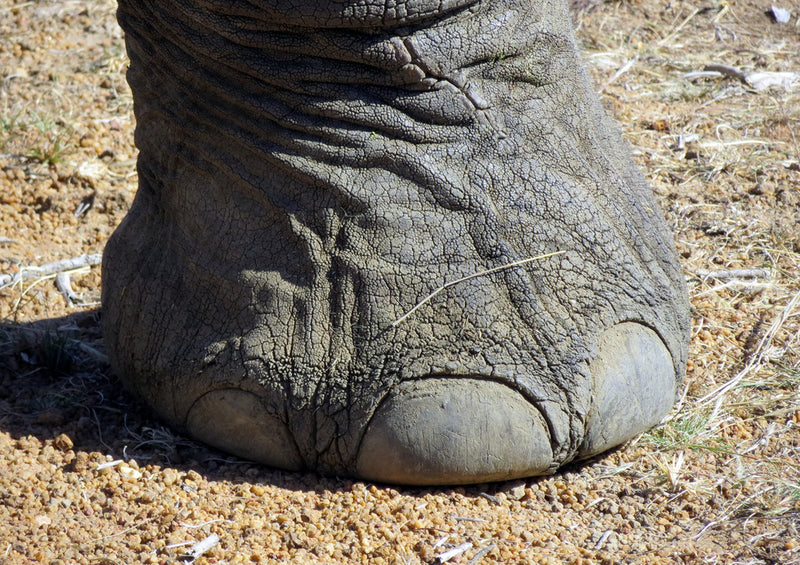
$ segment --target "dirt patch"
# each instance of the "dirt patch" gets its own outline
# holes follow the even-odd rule
[[[51,275],[30,268],[100,252],[131,203],[136,189],[132,102],[124,77],[126,59],[112,1],[20,2],[0,1],[0,278],[0,356],[0,561],[7,563],[173,563],[203,539],[196,563],[434,563],[442,554],[463,563],[800,563],[800,146],[800,27],[796,3],[788,23],[777,22],[767,1],[689,2],[585,2],[576,19],[584,54],[604,103],[620,122],[672,225],[690,286],[694,323],[688,374],[682,403],[665,423],[615,452],[552,477],[455,489],[398,489],[309,474],[282,473],[240,461],[173,434],[122,389],[106,364],[98,328],[99,267],[88,266],[68,273],[73,293],[68,302]]]

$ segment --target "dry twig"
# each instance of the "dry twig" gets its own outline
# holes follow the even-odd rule
[[[219,536],[216,534],[210,534],[210,535],[191,546],[186,554],[179,559],[191,563],[192,563],[219,543]]]
[[[458,556],[472,548],[473,544],[469,542],[465,542],[447,551],[440,554],[436,557],[436,562],[441,564],[446,562]]]
[[[703,70],[706,72],[715,72],[728,77],[734,78],[746,85],[749,86],[746,74],[737,68],[731,66],[720,64],[709,64],[704,66]]]
[[[482,558],[495,548],[497,546],[494,544],[490,544],[479,551],[468,561],[468,565],[474,565],[479,562]]]
[[[15,274],[0,275],[0,289],[25,281],[54,275],[82,268],[100,264],[102,260],[102,254],[98,253],[96,254],[86,254],[66,260],[57,261],[40,266],[23,267]]]
[[[709,278],[721,280],[747,278],[751,279],[760,278],[770,279],[772,273],[767,269],[733,269],[731,270],[719,270],[715,271],[703,270],[699,270],[695,271],[695,275],[702,279],[707,279]]]
[[[531,262],[559,255],[567,252],[563,250],[532,257],[526,258],[493,268],[466,276],[443,284],[419,302],[407,312],[391,324],[392,327],[396,327],[415,312],[419,308],[445,289],[474,278],[491,274],[525,264]]]

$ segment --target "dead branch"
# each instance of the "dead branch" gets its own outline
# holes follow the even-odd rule
[[[492,543],[479,551],[468,561],[468,565],[474,565],[478,563],[481,559],[491,551],[496,548],[496,544]]]
[[[84,267],[88,267],[100,264],[102,260],[102,254],[98,253],[96,254],[85,254],[74,258],[57,261],[40,266],[31,266],[21,268],[16,274],[10,274],[0,275],[0,289],[14,285],[20,282],[56,275],[59,273],[71,271]]]
[[[59,272],[56,276],[56,286],[66,301],[68,306],[82,301],[72,288],[69,274],[66,272]]]
[[[201,556],[217,545],[219,544],[220,539],[218,535],[213,533],[203,539],[197,542],[190,547],[188,552],[183,556],[183,560],[193,563]]]
[[[440,554],[436,557],[436,562],[441,564],[446,562],[458,556],[472,548],[473,544],[469,542],[466,542],[459,545],[454,548],[444,552]]]
[[[750,86],[745,73],[734,67],[721,64],[709,64],[704,66],[703,70],[707,72],[717,72],[725,76],[737,79],[745,85]]]
[[[738,279],[753,279],[762,278],[769,279],[771,276],[771,272],[767,269],[734,269],[730,270],[718,270],[714,271],[704,270],[699,270],[695,271],[695,275],[702,279],[708,279],[710,278],[719,280]]]

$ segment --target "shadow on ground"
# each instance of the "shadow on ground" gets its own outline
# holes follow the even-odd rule
[[[100,327],[101,310],[94,310],[28,323],[0,322],[0,431],[8,433],[15,440],[32,436],[43,443],[55,440],[63,434],[67,436],[74,452],[101,453],[115,459],[135,459],[140,466],[151,464],[186,471],[193,470],[212,480],[267,483],[289,489],[313,490],[321,487],[336,490],[348,487],[353,481],[320,477],[314,474],[285,473],[238,459],[195,442],[165,426],[150,409],[124,389],[107,364]]]

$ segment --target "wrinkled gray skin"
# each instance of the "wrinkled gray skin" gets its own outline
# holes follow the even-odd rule
[[[648,429],[671,408],[685,368],[688,337],[688,303],[672,239],[652,195],[621,140],[600,109],[578,58],[565,1],[559,0],[174,0],[119,0],[119,19],[126,33],[137,122],[139,190],[129,214],[105,248],[103,314],[108,352],[117,373],[170,423],[225,451],[288,470],[309,469],[395,483],[434,484],[481,482],[550,473],[567,462],[595,455]],[[461,278],[555,251],[559,254],[458,281],[424,301],[436,289]]]

